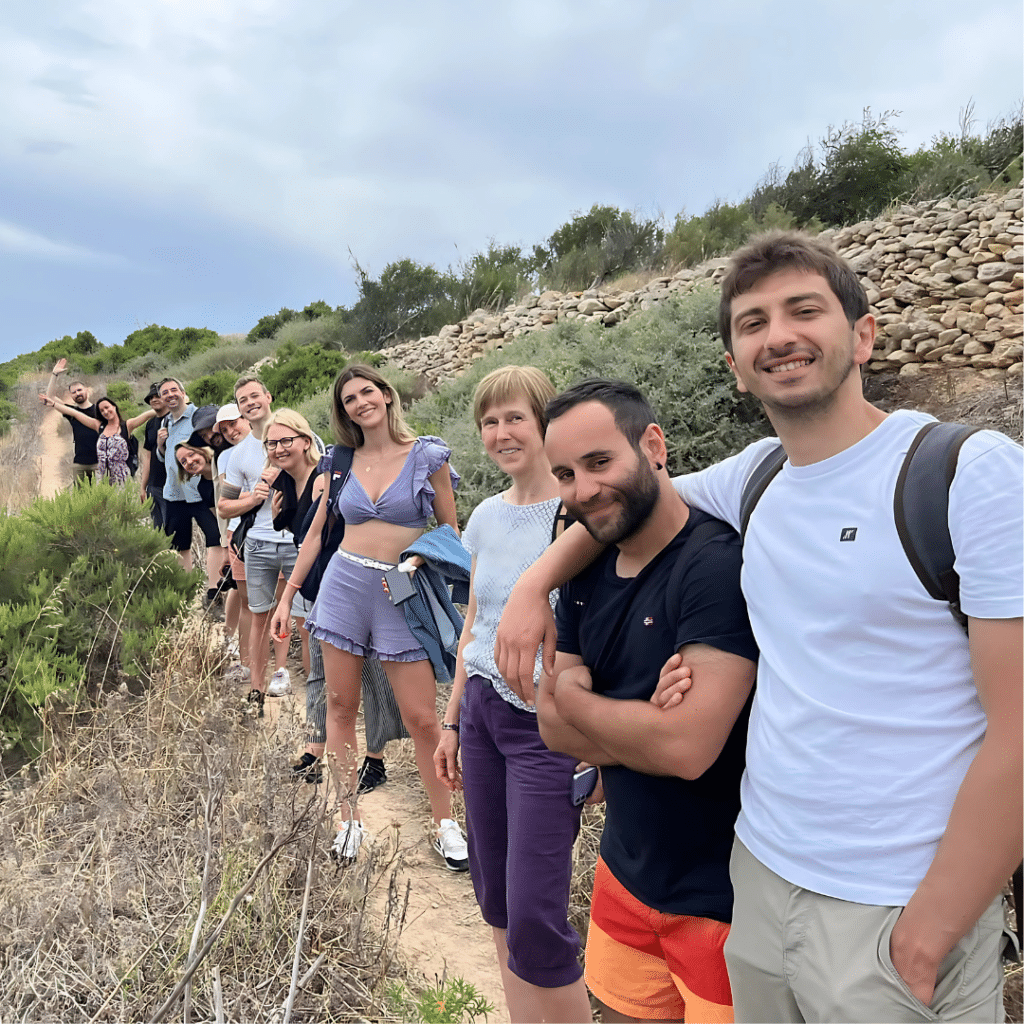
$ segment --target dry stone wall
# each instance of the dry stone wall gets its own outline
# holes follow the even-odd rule
[[[1024,297],[1022,191],[1018,189],[968,200],[947,199],[901,207],[887,216],[824,233],[860,275],[878,325],[876,348],[866,370],[914,375],[955,367],[969,367],[986,376],[1021,375]],[[721,257],[669,276],[659,276],[637,290],[596,289],[567,293],[547,291],[508,305],[501,313],[479,309],[459,323],[443,327],[437,335],[397,344],[382,351],[390,361],[425,376],[433,385],[459,375],[483,355],[533,331],[545,329],[561,320],[586,319],[610,326],[673,295],[719,284],[729,260]]]

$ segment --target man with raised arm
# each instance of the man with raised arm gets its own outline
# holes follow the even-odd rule
[[[616,381],[594,380],[579,384],[549,402],[545,447],[565,505],[597,541],[610,545],[586,570],[562,588],[558,605],[558,648],[554,675],[542,683],[537,706],[541,736],[549,747],[602,766],[607,813],[595,879],[586,956],[586,981],[602,1005],[602,1020],[732,1020],[731,998],[722,950],[733,908],[728,863],[739,796],[749,699],[757,655],[739,588],[740,544],[735,530],[705,513],[689,509],[673,489],[665,468],[666,444],[649,405],[636,388]],[[650,703],[663,663],[681,650],[693,676],[686,700],[664,711]]]
[[[857,275],[828,245],[800,233],[778,232],[757,238],[735,254],[722,286],[719,326],[738,388],[758,396],[778,434],[709,469],[675,481],[684,499],[738,527],[743,486],[770,448],[780,442],[788,460],[752,512],[744,542],[743,588],[760,655],[731,873],[736,894],[733,924],[726,950],[737,1021],[1002,1021],[1002,884],[1021,859],[1022,692],[1022,452],[1007,437],[987,430],[964,441],[949,491],[948,522],[969,630],[966,634],[945,604],[930,597],[901,546],[894,518],[894,492],[905,454],[927,415],[904,411],[887,415],[864,400],[859,369],[871,356],[876,326]],[[538,562],[508,604],[497,663],[509,680],[541,627],[532,588],[556,586],[572,560],[555,552],[546,567]],[[686,667],[668,663],[656,698],[671,707]]]
[[[93,480],[98,467],[97,452],[98,432],[64,411],[63,416],[70,424],[73,436],[73,485],[77,485],[86,479]],[[99,418],[95,405],[90,402],[89,392],[82,380],[72,380],[68,385],[69,404],[86,416]],[[67,371],[67,358],[61,358],[55,365],[47,385],[46,396],[51,399],[56,399],[60,375]]]

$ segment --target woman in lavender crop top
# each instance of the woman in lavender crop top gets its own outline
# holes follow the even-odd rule
[[[333,385],[332,426],[338,443],[354,450],[350,475],[338,495],[336,510],[345,521],[344,542],[327,567],[316,602],[306,617],[306,628],[321,642],[327,692],[326,759],[332,773],[341,820],[331,853],[341,860],[353,860],[365,835],[357,805],[356,719],[359,708],[361,671],[364,656],[377,657],[384,668],[415,749],[417,765],[431,805],[436,829],[434,845],[450,870],[468,870],[468,853],[460,828],[451,818],[451,795],[434,773],[432,757],[441,733],[436,711],[436,683],[427,653],[408,629],[403,612],[390,604],[382,584],[382,573],[395,565],[432,516],[458,531],[454,493],[459,477],[449,465],[450,450],[439,437],[415,437],[404,422],[396,392],[375,369],[354,364],[341,372]],[[327,502],[322,502],[302,545],[295,566],[272,622],[275,633],[289,621],[292,598],[319,554]]]

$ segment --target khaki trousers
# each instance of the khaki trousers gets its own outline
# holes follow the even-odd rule
[[[758,861],[737,838],[733,850],[730,869],[735,895],[732,927],[724,949],[733,995],[736,1022],[911,1022],[934,1021],[1003,1022],[1002,961],[1004,918],[1001,897],[996,900],[946,957],[941,966],[931,1007],[917,1000],[892,966],[889,951],[890,933],[903,908],[857,904],[817,894],[785,881]]]

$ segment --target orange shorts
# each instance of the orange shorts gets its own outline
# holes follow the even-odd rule
[[[595,996],[612,1009],[639,1019],[700,1021],[712,1024],[733,1024],[732,997],[722,948],[730,928],[722,922],[693,916],[669,914],[649,908],[625,889],[599,858],[596,868],[585,964],[585,981]]]

